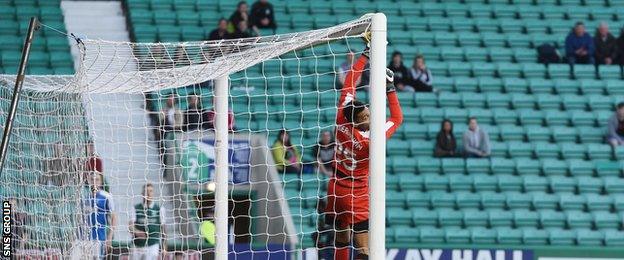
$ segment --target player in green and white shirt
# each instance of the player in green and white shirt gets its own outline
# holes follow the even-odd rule
[[[159,259],[160,251],[166,252],[164,217],[164,208],[153,201],[154,189],[153,185],[149,183],[144,185],[143,190],[143,201],[134,206],[134,212],[131,218],[129,225],[130,232],[133,238],[134,247],[131,251],[132,259],[151,260]],[[160,247],[162,243],[162,248]]]

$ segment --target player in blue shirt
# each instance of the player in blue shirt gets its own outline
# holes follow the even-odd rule
[[[94,172],[88,179],[89,187],[91,190],[86,205],[89,210],[88,219],[88,223],[90,227],[90,240],[99,242],[99,257],[103,259],[109,251],[110,253],[112,238],[116,222],[116,218],[113,205],[112,196],[107,192],[102,189],[103,185],[103,178],[102,174],[98,172]]]

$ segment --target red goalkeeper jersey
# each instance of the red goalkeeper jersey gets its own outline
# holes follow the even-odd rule
[[[335,178],[337,184],[344,187],[357,188],[363,188],[368,187],[369,163],[369,131],[361,131],[355,128],[352,123],[348,122],[343,114],[343,107],[353,100],[354,100],[356,83],[361,76],[367,62],[368,58],[362,55],[355,63],[346,76],[345,81],[339,101],[336,122],[336,145],[335,166],[338,171]],[[395,92],[390,92],[387,96],[391,116],[385,124],[386,138],[390,138],[401,124],[403,117],[400,105],[397,96]]]

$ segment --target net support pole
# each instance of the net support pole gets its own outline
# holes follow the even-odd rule
[[[378,260],[385,259],[385,184],[386,180],[385,176],[386,160],[385,124],[386,118],[386,81],[385,77],[386,49],[386,34],[387,36],[386,16],[382,13],[377,13],[372,17],[371,32],[370,75],[370,146],[369,151],[370,157],[369,180],[370,194],[369,241],[370,259]]]
[[[34,38],[34,32],[38,26],[38,22],[36,17],[30,17],[29,26],[22,50],[22,54],[16,77],[13,95],[4,128],[0,149],[0,175],[1,175],[5,160],[13,124],[16,113],[22,86],[25,75],[25,71],[27,64],[31,46]]]
[[[216,116],[215,121],[215,182],[216,186],[215,193],[215,218],[216,233],[215,260],[228,260],[228,203],[229,199],[228,192],[228,178],[229,174],[228,159],[228,102],[229,90],[228,75],[217,78],[215,81],[215,102],[214,107]]]

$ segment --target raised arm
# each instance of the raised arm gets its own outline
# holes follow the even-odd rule
[[[363,71],[368,61],[368,59],[365,55],[361,55],[348,72],[345,78],[345,81],[342,89],[341,94],[339,101],[339,106],[342,107],[348,102],[354,100],[357,83],[360,78]]]
[[[402,111],[396,92],[395,88],[393,84],[394,78],[393,72],[387,68],[386,72],[387,84],[387,94],[388,104],[390,112],[390,117],[387,121],[385,125],[386,137],[388,139],[394,134],[403,121],[403,116]]]

